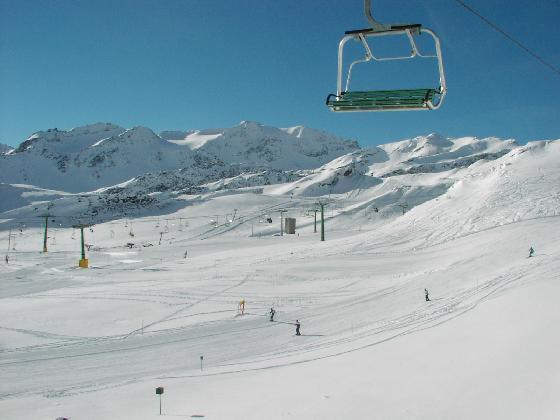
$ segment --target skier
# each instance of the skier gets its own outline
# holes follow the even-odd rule
[[[184,257],[184,259],[186,259],[188,254],[188,250],[185,250]]]
[[[425,293],[425,299],[426,301],[430,301],[429,294],[428,290],[426,288],[424,289]]]
[[[296,325],[296,335],[298,336],[302,335],[300,333],[300,327],[301,325],[299,321],[300,320],[296,320],[295,327]]]
[[[274,317],[276,312],[273,308],[270,308],[270,320],[271,322],[274,321]]]
[[[238,307],[238,313],[241,313],[239,314],[244,315],[245,305],[245,300],[243,299],[239,302]]]
[[[9,262],[9,257],[6,253],[5,260],[7,265]]]
[[[531,246],[529,250],[529,257],[532,257],[535,251],[534,250],[532,246]]]

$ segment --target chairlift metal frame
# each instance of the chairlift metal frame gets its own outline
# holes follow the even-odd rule
[[[373,18],[371,7],[371,0],[364,0],[364,11],[371,28],[347,31],[339,43],[338,54],[337,93],[328,95],[326,105],[334,112],[387,111],[418,110],[434,110],[439,108],[442,104],[447,91],[440,41],[437,35],[431,29],[423,28],[421,24],[381,24]],[[353,92],[349,90],[352,73],[355,65],[371,61],[379,62],[410,59],[415,58],[437,59],[439,75],[439,87],[428,89],[414,89],[363,91],[357,91]],[[411,53],[405,56],[379,57],[374,54],[367,41],[368,37],[399,36],[403,35],[408,38],[411,48]],[[365,57],[350,64],[343,90],[344,47],[350,39],[361,43],[365,51]],[[414,37],[423,33],[429,34],[434,41],[436,54],[421,54]]]

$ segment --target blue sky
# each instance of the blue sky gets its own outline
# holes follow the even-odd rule
[[[364,146],[435,132],[450,136],[466,135],[512,137],[522,142],[539,139],[560,138],[559,124],[560,76],[549,70],[451,0],[373,0],[375,16],[382,22],[417,22],[436,31],[442,40],[449,93],[441,110],[430,112],[417,112],[334,114],[323,104],[327,94],[336,91],[337,44],[345,30],[366,27],[362,0],[40,0],[0,0],[0,142],[16,145],[33,132],[53,127],[68,128],[104,120],[124,126],[144,125],[156,130],[228,127],[247,119],[279,127],[306,125],[358,140]],[[508,31],[555,66],[560,67],[560,24],[560,2],[553,0],[466,0],[467,3]],[[361,67],[360,82],[371,83],[371,88],[424,87],[425,66],[408,62],[399,67]]]

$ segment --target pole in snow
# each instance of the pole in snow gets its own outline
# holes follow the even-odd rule
[[[164,392],[164,388],[162,387],[157,387],[156,390],[156,395],[159,395],[159,415],[163,414],[162,413],[162,406],[161,397]]]
[[[11,240],[12,236],[15,236],[15,234],[12,234],[12,228],[9,229],[8,242],[8,248],[7,252],[9,253],[10,249],[11,249]]]
[[[9,255],[11,247],[11,239],[13,235],[15,238],[15,234],[12,234],[12,228],[9,229],[8,242],[8,248],[5,257],[6,264],[10,263],[9,262]]]
[[[319,202],[318,205],[320,206],[321,218],[321,241],[323,241],[325,240],[324,223],[324,208],[326,205],[326,203],[323,203]]]
[[[47,236],[48,228],[48,215],[46,215],[45,218],[44,236],[43,247],[43,252],[46,253],[47,251],[47,240],[48,234]]]
[[[82,268],[88,268],[89,264],[88,258],[87,260],[86,258],[85,251],[84,232],[84,228],[90,227],[94,225],[81,224],[77,224],[72,226],[73,228],[80,229],[81,235],[81,258],[79,262],[79,267]]]
[[[54,216],[48,213],[46,213],[37,217],[45,218],[44,232],[43,245],[43,252],[46,253],[48,252],[47,248],[48,228],[48,218]]]
[[[316,209],[313,209],[314,215],[314,233],[317,233],[317,212],[320,210]]]

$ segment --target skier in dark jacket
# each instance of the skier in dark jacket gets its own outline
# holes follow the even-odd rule
[[[532,246],[531,246],[529,250],[529,257],[532,257],[535,251],[534,250]]]
[[[300,320],[296,320],[295,327],[296,325],[296,335],[301,335],[300,332],[300,327],[301,325],[299,321]]]
[[[270,312],[270,320],[271,322],[274,321],[274,317],[276,312],[273,308],[271,308],[269,314]]]
[[[428,290],[426,288],[424,289],[425,293],[425,299],[426,301],[430,301],[429,294]]]

